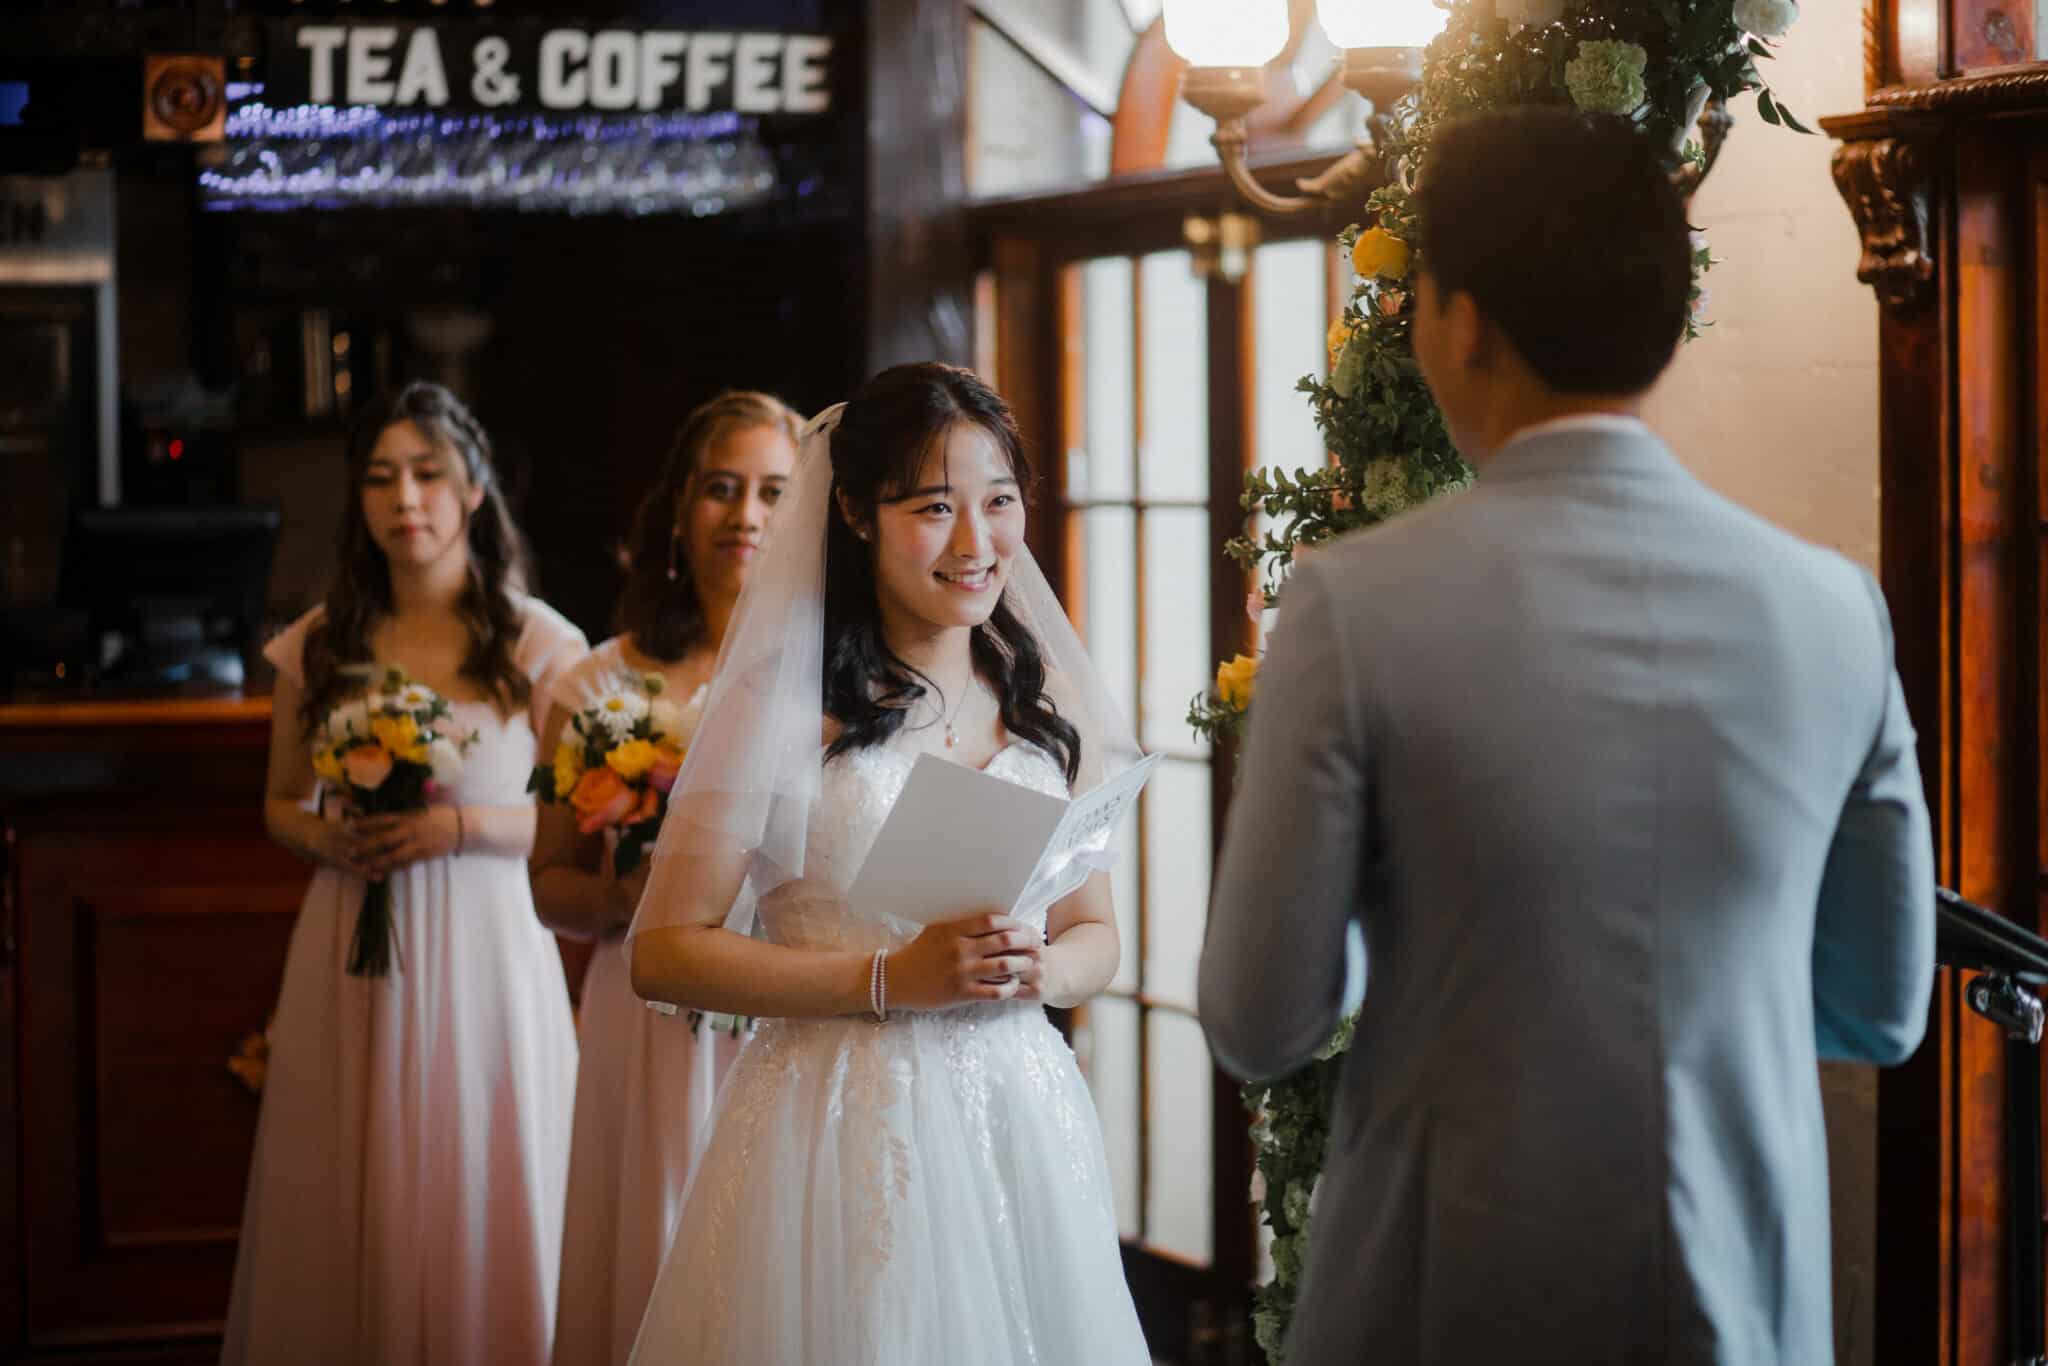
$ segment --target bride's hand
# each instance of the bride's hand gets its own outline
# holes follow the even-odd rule
[[[1038,978],[1043,944],[1038,932],[1009,915],[990,913],[929,926],[904,948],[891,953],[886,964],[888,1005],[908,1009],[940,1009],[974,1002],[1011,1000]]]

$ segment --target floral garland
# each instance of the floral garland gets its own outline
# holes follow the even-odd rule
[[[1328,336],[1329,378],[1300,380],[1333,460],[1316,469],[1265,469],[1248,476],[1241,506],[1268,519],[1271,530],[1231,541],[1227,552],[1259,581],[1270,606],[1301,549],[1380,522],[1473,481],[1423,380],[1409,342],[1415,304],[1407,284],[1416,254],[1425,250],[1412,201],[1412,185],[1438,126],[1462,114],[1523,104],[1565,105],[1627,118],[1669,151],[1674,175],[1702,174],[1709,156],[1693,136],[1706,105],[1752,91],[1763,122],[1809,132],[1770,90],[1756,64],[1799,17],[1796,0],[1438,0],[1450,12],[1444,29],[1425,51],[1421,82],[1375,129],[1394,182],[1367,199],[1366,221],[1339,234],[1360,280]],[[1284,1079],[1244,1090],[1251,1111],[1264,1221],[1273,1230],[1274,1279],[1257,1291],[1253,1320],[1257,1342],[1276,1366],[1298,1288],[1315,1185],[1327,1146],[1330,1108],[1351,1029],[1349,1020],[1309,1065]],[[1241,655],[1220,667],[1215,690],[1193,700],[1188,722],[1211,741],[1242,734],[1255,690],[1257,659]],[[1701,277],[1714,260],[1696,237],[1689,341],[1700,328]]]

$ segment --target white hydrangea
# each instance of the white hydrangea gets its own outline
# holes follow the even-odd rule
[[[1779,37],[1786,33],[1798,19],[1800,11],[1796,0],[1733,0],[1733,20],[1743,31],[1762,37]]]
[[[1412,481],[1404,462],[1398,457],[1381,457],[1368,463],[1365,468],[1360,500],[1364,509],[1382,518],[1391,517],[1408,508],[1414,500]]]
[[[1309,1221],[1311,1213],[1311,1202],[1310,1191],[1301,1182],[1289,1182],[1285,1191],[1282,1204],[1283,1213],[1290,1225],[1296,1228],[1304,1227]]]
[[[1565,66],[1566,85],[1574,102],[1581,110],[1594,114],[1628,115],[1640,107],[1648,94],[1644,79],[1648,58],[1645,48],[1633,42],[1595,39],[1579,42],[1576,55]]]

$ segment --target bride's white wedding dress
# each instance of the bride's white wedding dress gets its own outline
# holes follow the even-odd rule
[[[1008,1003],[860,1018],[764,1021],[734,1064],[632,1354],[638,1366],[963,1366],[1145,1366],[1150,1360],[1123,1275],[1099,1121],[1072,1052],[1037,1004]],[[881,748],[857,751],[827,764],[807,829],[806,873],[846,890],[909,777],[911,757]],[[900,947],[920,928],[842,913],[763,909],[763,933],[781,945],[819,949]],[[992,759],[988,772],[1047,793],[1066,795],[1063,774],[1047,754],[1015,742]],[[1043,930],[1047,908],[1038,906],[1021,917]]]

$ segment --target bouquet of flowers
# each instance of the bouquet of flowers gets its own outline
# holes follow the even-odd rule
[[[324,720],[314,741],[313,764],[316,774],[359,815],[398,814],[419,811],[452,790],[461,775],[465,753],[475,741],[474,734],[456,736],[448,722],[450,708],[446,699],[391,667],[373,678],[374,686],[366,694],[337,705]],[[389,974],[395,951],[387,881],[380,877],[368,885],[353,934],[347,971],[354,976],[381,977]]]
[[[615,833],[612,855],[613,870],[621,876],[639,866],[658,830],[696,722],[701,715],[703,693],[681,705],[663,696],[666,681],[656,673],[620,681],[570,717],[571,733],[563,736],[551,765],[537,766],[527,788],[546,804],[566,803],[574,809],[582,834]]]
[[[567,803],[575,812],[583,834],[612,833],[615,837],[611,854],[614,873],[623,877],[641,864],[659,830],[668,799],[701,716],[708,689],[702,688],[686,703],[679,704],[664,696],[666,681],[656,673],[621,678],[570,717],[571,732],[562,738],[551,765],[537,766],[527,788],[545,804]],[[688,1011],[688,1023],[693,1034],[707,1021],[737,1037],[748,1022],[744,1017]],[[649,1008],[664,1014],[678,1013],[674,1006],[649,1001]]]

